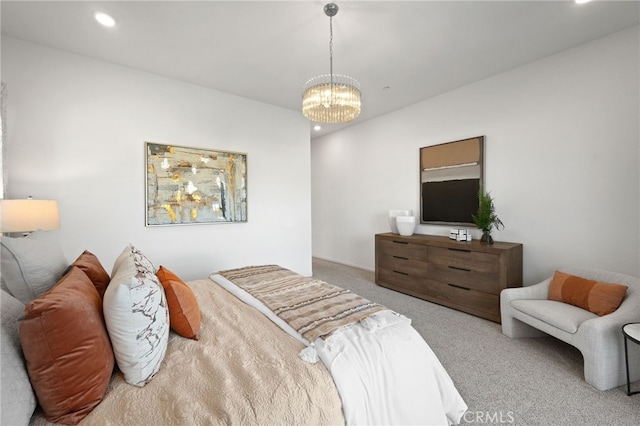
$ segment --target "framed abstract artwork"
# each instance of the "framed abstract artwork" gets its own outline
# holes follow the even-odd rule
[[[207,149],[145,142],[146,158],[146,226],[189,224],[233,223],[247,221],[247,154]]]
[[[483,185],[484,167],[484,151],[485,139],[483,135],[472,138],[439,144],[420,148],[421,223],[468,225],[475,225],[472,215],[477,214],[479,205],[478,192]]]

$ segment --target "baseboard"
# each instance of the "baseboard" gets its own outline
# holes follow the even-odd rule
[[[371,272],[375,272],[375,270],[355,264],[343,261],[321,256],[313,255],[312,258],[315,258],[321,260],[339,264]]]

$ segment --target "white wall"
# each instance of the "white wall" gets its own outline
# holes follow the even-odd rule
[[[62,228],[52,233],[62,246],[68,259],[72,262],[85,248],[95,253],[109,272],[115,258],[127,244],[132,243],[146,253],[156,265],[164,265],[185,279],[202,278],[214,270],[251,264],[276,263],[306,275],[311,275],[310,168],[309,125],[300,113],[229,95],[173,80],[10,38],[2,37],[2,79],[8,87],[8,198],[53,198],[59,201]],[[248,154],[248,223],[145,227],[145,194],[144,141],[244,152]]]
[[[389,231],[386,214],[388,209],[413,209],[419,215],[419,193],[418,154],[421,147],[485,134],[485,185],[495,199],[498,215],[507,227],[493,235],[496,240],[524,243],[524,284],[532,284],[550,275],[554,269],[565,266],[592,266],[640,276],[640,180],[639,31],[636,27],[476,83],[313,141],[311,147],[313,256],[374,270],[374,234]],[[416,232],[426,234],[447,234],[450,228],[421,225]]]

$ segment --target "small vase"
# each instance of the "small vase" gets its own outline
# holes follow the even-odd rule
[[[413,235],[416,225],[415,216],[397,216],[396,221],[398,232],[401,236],[409,236]]]
[[[494,242],[494,241],[490,233],[490,231],[483,231],[482,236],[480,241],[489,244],[493,244]]]
[[[401,216],[413,216],[413,210],[389,210],[388,213],[388,219],[389,223],[392,233],[398,234],[399,232],[397,226],[396,217]]]

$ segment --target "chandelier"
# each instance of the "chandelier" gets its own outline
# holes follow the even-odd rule
[[[324,12],[330,19],[330,40],[329,44],[330,58],[330,73],[318,76],[307,81],[304,86],[302,109],[304,116],[315,122],[324,123],[342,123],[351,121],[359,116],[361,108],[360,89],[358,81],[348,76],[333,74],[333,39],[332,18],[337,14],[339,7],[334,3],[329,3],[324,6]]]

